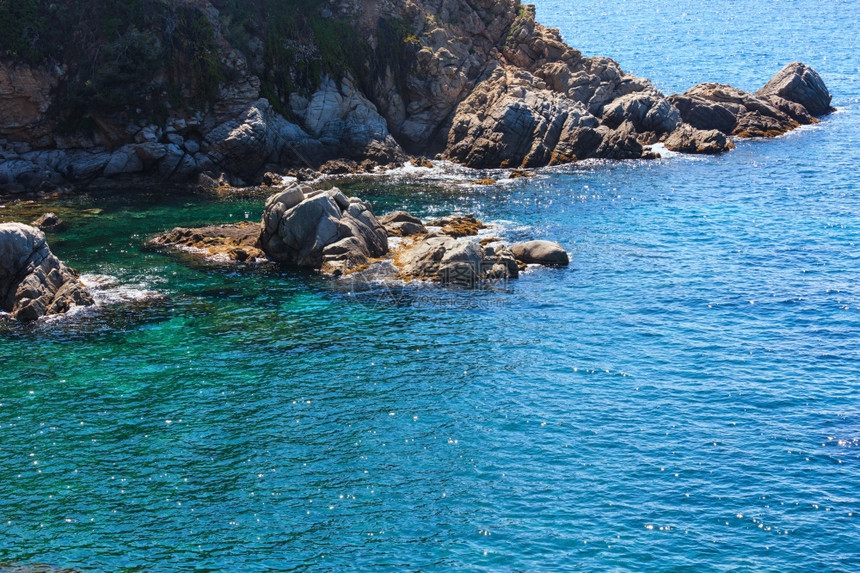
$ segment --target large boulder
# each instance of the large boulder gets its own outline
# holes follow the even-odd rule
[[[822,115],[832,111],[831,104],[832,98],[819,74],[811,68],[800,62],[794,62],[787,65],[779,72],[764,86],[756,92],[756,96],[767,98],[774,96],[802,105],[811,115]]]
[[[793,117],[781,111],[768,101],[728,85],[708,83],[695,86],[683,94],[669,97],[680,112],[684,122],[698,129],[706,131],[716,129],[727,135],[736,135],[742,137],[773,137],[787,132],[797,127],[798,123]]]
[[[31,321],[46,315],[65,313],[73,306],[88,306],[94,304],[92,296],[79,280],[76,272],[69,268],[51,253],[43,232],[37,228],[17,223],[0,224],[0,309],[13,315],[16,320]]]
[[[322,269],[324,273],[338,275],[366,265],[369,259],[385,255],[388,251],[388,234],[373,214],[369,204],[357,198],[349,198],[336,188],[326,191],[315,190],[308,186],[292,185],[285,190],[269,197],[264,210],[261,227],[260,246],[269,258],[277,262]]]
[[[528,264],[538,264],[552,266],[567,266],[569,263],[569,257],[567,253],[561,245],[554,242],[542,240],[535,240],[527,242],[511,245],[510,249],[516,260]]]

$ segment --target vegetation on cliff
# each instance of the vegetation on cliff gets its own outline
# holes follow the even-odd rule
[[[381,21],[379,42],[374,46],[352,21],[321,12],[319,3],[309,0],[212,0],[218,14],[207,10],[207,3],[175,0],[87,0],[79,2],[53,2],[46,0],[0,0],[0,58],[39,67],[56,67],[64,71],[55,92],[51,113],[64,131],[87,131],[98,118],[163,120],[171,109],[203,109],[217,98],[220,85],[233,70],[223,64],[224,50],[233,47],[241,50],[261,80],[262,93],[283,115],[288,115],[290,92],[312,93],[325,73],[338,77],[348,74],[359,79],[376,76],[375,61],[391,62],[395,74],[402,77],[400,62],[415,52],[414,37],[402,20]],[[262,57],[253,50],[262,41]]]
[[[128,0],[121,2],[106,0],[88,0],[84,2],[49,2],[45,0],[1,0],[0,5],[0,52],[5,58],[35,66],[57,67],[64,72],[56,91],[51,113],[63,130],[72,131],[90,127],[97,117],[123,115],[129,118],[162,119],[171,107],[202,104],[215,98],[222,75],[213,27],[206,14],[193,5],[162,0]]]

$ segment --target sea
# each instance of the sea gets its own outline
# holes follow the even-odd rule
[[[754,91],[790,61],[803,61],[822,74],[838,112],[772,141],[739,141],[735,151],[716,157],[664,155],[654,161],[590,162],[539,170],[536,178],[508,180],[502,172],[471,173],[445,164],[337,184],[372,203],[377,214],[403,208],[427,220],[450,212],[473,213],[505,242],[542,238],[560,242],[572,256],[569,268],[530,268],[518,279],[463,289],[322,278],[311,272],[250,264],[237,267],[146,249],[145,241],[170,227],[259,219],[265,198],[122,192],[80,194],[43,204],[10,204],[0,208],[0,220],[26,220],[50,209],[66,220],[67,230],[47,235],[51,248],[94,288],[98,306],[28,325],[0,322],[0,572],[22,567],[98,572],[419,571],[774,571],[860,571],[860,3],[855,0],[625,0],[535,0],[538,18],[586,55],[610,56],[669,95],[710,80]],[[485,175],[500,180],[492,186],[466,184]]]

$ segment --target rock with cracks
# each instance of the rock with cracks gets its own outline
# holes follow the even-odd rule
[[[324,274],[339,275],[365,267],[371,259],[383,256],[388,252],[388,233],[375,217],[369,204],[357,198],[349,198],[336,188],[325,191],[314,190],[308,186],[294,185],[268,199],[264,211],[261,225],[260,246],[270,259],[276,262],[321,269]]]
[[[94,304],[92,296],[78,278],[78,274],[58,259],[50,250],[43,232],[37,228],[18,223],[0,224],[0,309],[11,314],[18,321],[32,321],[44,316],[64,313],[74,306],[89,306]]]

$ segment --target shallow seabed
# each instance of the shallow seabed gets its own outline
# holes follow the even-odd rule
[[[404,207],[426,218],[456,210],[476,213],[507,241],[542,237],[560,241],[573,255],[570,269],[535,269],[517,281],[472,291],[341,283],[290,270],[194,265],[141,247],[147,238],[166,227],[258,218],[263,198],[206,201],[193,196],[84,196],[50,205],[69,221],[69,231],[48,237],[55,253],[99,284],[100,308],[27,326],[0,321],[0,562],[41,563],[87,571],[339,571],[343,570],[486,571],[638,570],[855,571],[860,569],[860,188],[860,60],[855,30],[860,11],[856,2],[537,1],[538,16],[588,55],[609,55],[669,93],[709,79],[755,90],[787,62],[802,59],[822,74],[840,111],[820,124],[768,142],[740,142],[737,150],[719,158],[668,157],[659,161],[580,165],[544,171],[539,178],[480,188],[439,183],[377,180],[351,183],[348,190],[372,201],[378,213]],[[0,209],[0,218],[23,216],[21,206]]]

